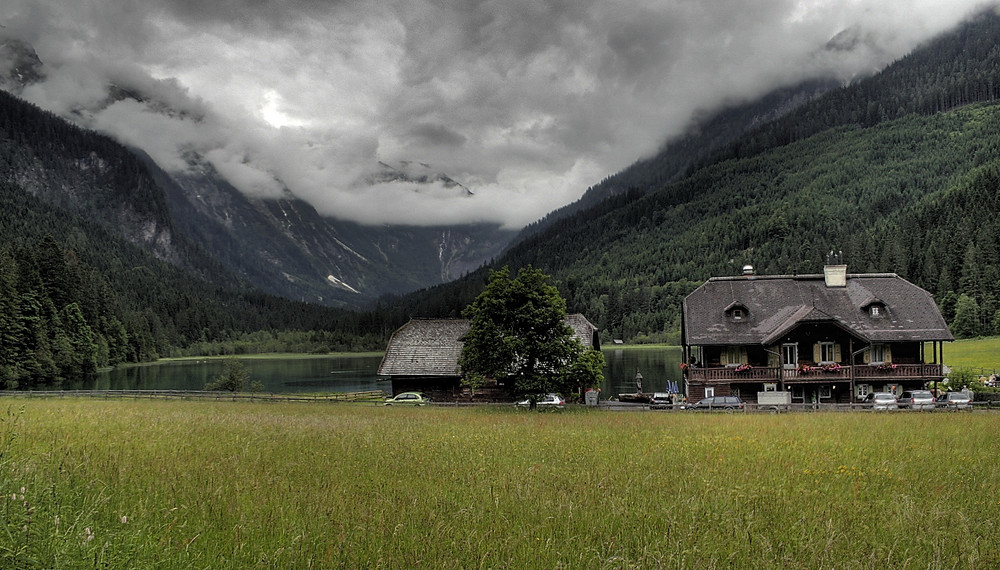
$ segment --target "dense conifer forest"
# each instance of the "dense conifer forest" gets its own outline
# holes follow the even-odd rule
[[[191,353],[194,348],[200,354],[230,354],[248,352],[312,352],[380,350],[396,322],[383,312],[358,313],[300,303],[258,293],[248,288],[225,288],[200,281],[175,266],[153,259],[147,252],[124,241],[100,225],[51,207],[10,184],[0,184],[0,387],[22,389],[55,385],[101,367]]]

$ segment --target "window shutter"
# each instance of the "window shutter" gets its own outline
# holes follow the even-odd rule
[[[740,363],[744,363],[744,364],[748,363],[748,358],[747,351],[745,347],[741,347],[739,351],[740,359]]]
[[[866,364],[870,364],[871,360],[871,350],[870,348],[866,348],[863,353],[863,363]]]
[[[841,348],[839,343],[835,343],[833,346],[833,353],[834,351],[833,360],[836,362],[841,362],[842,358],[841,353]]]
[[[816,364],[817,363],[821,362],[822,356],[822,348],[820,343],[814,343],[813,360]]]
[[[885,361],[887,364],[891,364],[892,360],[891,351],[891,346],[887,344],[885,347]]]
[[[728,359],[728,347],[722,347],[720,355],[720,365],[725,366],[729,364]]]

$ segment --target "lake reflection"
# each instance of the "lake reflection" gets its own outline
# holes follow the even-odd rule
[[[679,389],[683,392],[683,380],[680,368],[681,352],[680,347],[658,348],[606,348],[602,350],[606,358],[605,381],[601,390],[601,398],[605,399],[624,393],[635,393],[637,389],[635,379],[637,371],[642,374],[642,391],[647,393],[668,391],[667,386],[670,381],[676,382]]]
[[[284,393],[325,392],[350,392],[374,390],[390,390],[389,382],[379,380],[375,374],[381,359],[380,355],[373,356],[262,358],[240,359],[252,380],[262,382],[265,392]],[[225,360],[219,359],[171,361],[123,367],[100,373],[96,377],[72,386],[64,386],[65,389],[124,390],[201,390],[223,372]]]
[[[376,372],[381,360],[381,355],[365,356],[331,356],[239,359],[250,373],[251,380],[263,383],[265,392],[282,393],[326,392],[349,392],[375,390],[391,391],[390,383],[377,377]],[[169,361],[122,367],[100,373],[84,381],[64,385],[61,389],[98,390],[200,390],[223,372],[224,360],[220,359]],[[637,371],[643,375],[643,392],[667,391],[668,382],[673,381],[683,390],[680,368],[680,348],[622,348],[603,349],[607,364],[600,396],[605,399],[624,393],[636,393],[635,377]]]

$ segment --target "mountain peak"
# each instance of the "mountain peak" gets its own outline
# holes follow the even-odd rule
[[[37,82],[44,78],[43,65],[33,47],[28,43],[18,39],[10,38],[0,38],[0,88],[17,95],[27,86]]]
[[[429,164],[415,161],[400,161],[394,166],[382,161],[378,161],[378,170],[364,177],[364,184],[371,186],[390,183],[409,183],[414,185],[413,190],[420,193],[422,186],[437,184],[445,188],[461,190],[463,196],[471,196],[475,194],[472,190],[448,176],[436,170]]]

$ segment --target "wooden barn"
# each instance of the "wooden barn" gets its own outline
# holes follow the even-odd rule
[[[512,396],[507,387],[501,384],[494,384],[477,389],[475,394],[461,384],[462,372],[459,363],[462,347],[462,338],[470,329],[470,322],[465,319],[441,319],[415,318],[396,330],[390,339],[377,374],[392,381],[392,395],[408,391],[421,391],[435,401],[509,401]],[[579,313],[566,316],[566,324],[573,329],[575,337],[583,346],[600,350],[600,344],[596,327]]]

